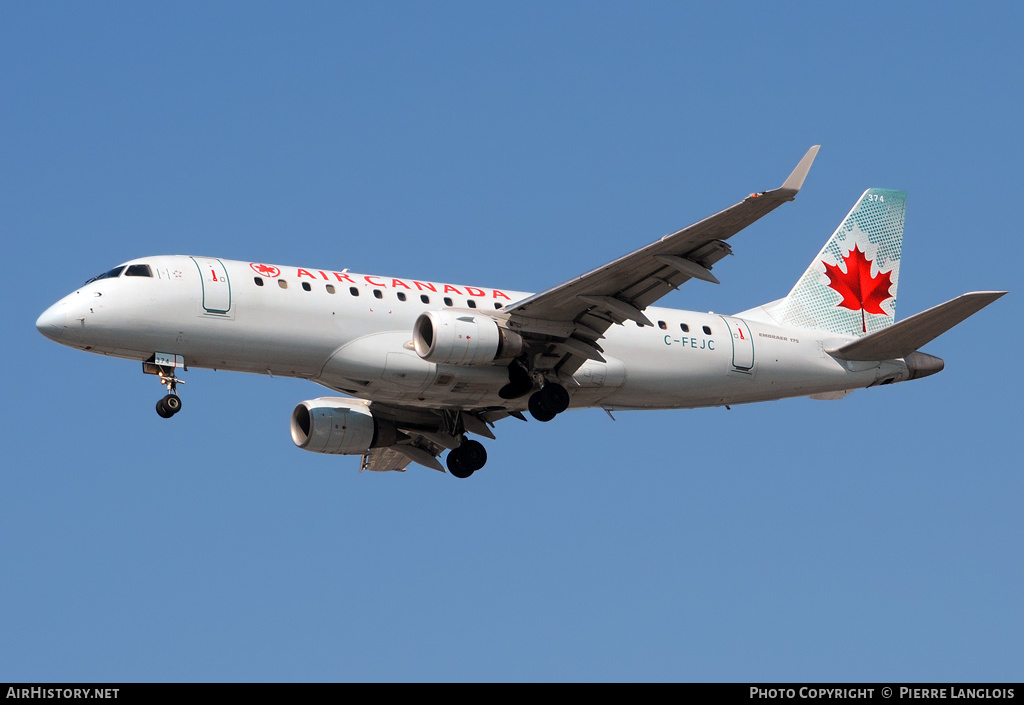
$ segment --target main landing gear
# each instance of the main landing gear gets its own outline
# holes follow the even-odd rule
[[[479,441],[463,439],[460,445],[449,452],[446,461],[449,472],[454,476],[461,479],[467,478],[486,464],[487,455],[484,447]]]
[[[487,459],[486,450],[480,442],[466,439],[465,435],[460,435],[461,443],[449,452],[446,461],[448,471],[454,476],[461,479],[467,478],[483,467]],[[528,401],[528,407],[532,416],[539,421],[546,422],[552,420],[555,416],[568,408],[570,401],[570,394],[560,383],[548,382],[538,391],[532,394]],[[510,385],[522,384],[514,375],[509,375],[514,378]]]
[[[545,422],[552,420],[555,416],[568,408],[570,401],[570,395],[564,386],[555,382],[546,382],[540,390],[533,393],[528,400],[528,408],[532,416],[538,421]],[[531,373],[525,364],[516,358],[508,366],[509,383],[503,386],[499,391],[499,396],[503,399],[515,399],[525,395],[535,388],[535,382],[540,380],[539,376]]]
[[[570,400],[569,392],[560,384],[548,382],[538,391],[531,395],[528,401],[528,408],[532,416],[538,421],[545,422],[552,420],[555,416],[568,408]]]

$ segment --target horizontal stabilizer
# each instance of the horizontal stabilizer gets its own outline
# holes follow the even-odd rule
[[[975,292],[967,293],[847,344],[827,351],[832,357],[852,361],[873,361],[903,358],[921,347],[1007,293],[1003,292]]]

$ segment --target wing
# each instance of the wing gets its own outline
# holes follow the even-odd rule
[[[446,470],[437,457],[445,451],[458,447],[461,434],[472,433],[495,439],[491,428],[497,420],[512,415],[522,418],[521,414],[498,409],[474,409],[456,410],[413,407],[372,402],[368,408],[374,416],[388,421],[400,431],[398,444],[372,449],[361,457],[361,470],[378,471],[404,471],[411,461],[442,472]]]
[[[644,325],[654,325],[643,313],[644,309],[691,278],[719,283],[710,270],[713,265],[732,252],[726,240],[787,201],[794,200],[820,147],[812,146],[780,188],[750,195],[741,202],[686,228],[575,279],[525,299],[507,308],[509,326],[521,334],[530,346],[530,352],[547,361],[537,366],[551,369],[560,374],[571,375],[588,359],[604,361],[598,341],[612,324],[621,324],[628,320]]]

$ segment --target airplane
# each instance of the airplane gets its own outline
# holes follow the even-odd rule
[[[317,453],[359,455],[361,471],[404,471],[411,462],[465,479],[484,466],[488,453],[470,434],[493,439],[495,422],[507,417],[548,422],[569,408],[598,407],[607,411],[712,407],[797,397],[838,400],[853,390],[927,377],[944,369],[944,362],[919,348],[1007,293],[1003,291],[970,292],[896,323],[895,319],[906,193],[873,187],[864,192],[786,297],[731,316],[655,307],[654,303],[692,278],[719,284],[711,269],[733,251],[727,240],[798,194],[820,146],[811,147],[779,189],[753,193],[731,207],[547,291],[532,293],[404,278],[187,255],[145,257],[127,262],[95,277],[48,308],[35,323],[42,335],[71,348],[137,361],[167,389],[155,406],[160,417],[171,418],[181,410],[177,376],[192,367],[304,378],[345,396],[325,396],[300,402],[290,416],[291,439],[299,448]]]

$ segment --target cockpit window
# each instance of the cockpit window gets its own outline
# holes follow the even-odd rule
[[[125,267],[126,266],[122,265],[90,279],[85,282],[87,284],[98,280],[110,278],[115,278],[120,276]]]
[[[150,266],[146,264],[135,264],[128,266],[123,276],[130,276],[153,277]]]

